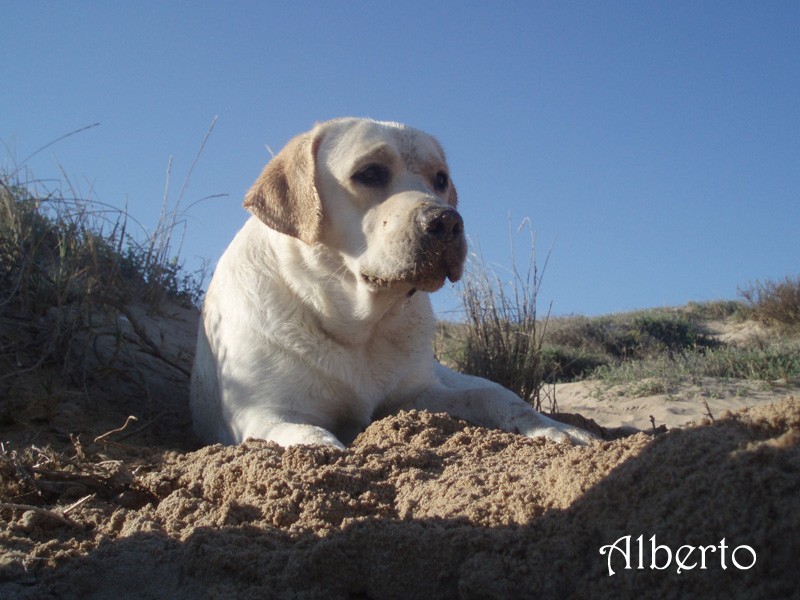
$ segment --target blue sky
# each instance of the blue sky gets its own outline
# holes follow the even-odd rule
[[[537,235],[540,261],[552,246],[541,297],[558,314],[598,314],[736,296],[737,287],[758,279],[776,279],[800,272],[800,2],[719,2],[361,2],[53,2],[0,0],[0,131],[6,170],[63,134],[94,123],[100,125],[56,143],[23,164],[26,170],[52,187],[65,172],[78,194],[128,209],[145,227],[154,228],[161,208],[168,160],[172,156],[172,196],[174,200],[214,116],[219,118],[192,175],[182,206],[209,195],[228,194],[193,206],[189,211],[182,253],[189,266],[217,258],[248,215],[241,208],[242,196],[274,151],[319,120],[348,115],[403,121],[436,135],[446,148],[468,233],[502,276],[510,264],[509,227],[529,218]],[[433,296],[440,316],[459,305],[452,288]],[[527,255],[527,233],[513,235],[521,264]]]

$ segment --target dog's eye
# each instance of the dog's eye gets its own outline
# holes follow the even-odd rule
[[[435,189],[440,192],[446,191],[449,186],[449,177],[447,173],[440,171],[435,175],[433,184]]]
[[[352,177],[353,181],[368,187],[385,187],[390,182],[391,174],[388,168],[379,164],[371,164],[356,172]]]

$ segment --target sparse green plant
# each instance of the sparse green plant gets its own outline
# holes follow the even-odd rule
[[[738,379],[756,381],[790,383],[800,378],[800,345],[796,342],[777,342],[769,345],[740,346],[730,345],[707,349],[697,349],[672,356],[664,355],[642,360],[629,360],[602,366],[595,370],[590,377],[599,379],[606,388],[622,384],[630,395],[640,396],[643,390],[641,381],[658,381],[665,391],[672,391],[684,382],[700,383],[703,378]]]
[[[702,372],[704,376],[736,378],[772,382],[790,382],[800,377],[800,343],[788,341],[778,341],[765,346],[758,345],[754,346],[725,346],[706,353],[702,357]]]
[[[44,307],[58,306],[84,298],[104,302],[115,302],[135,292],[154,293],[144,288],[151,287],[170,299],[195,304],[201,296],[202,282],[197,273],[187,273],[177,258],[156,261],[150,248],[151,240],[140,242],[127,232],[128,214],[118,210],[110,217],[111,209],[93,201],[70,200],[50,195],[40,198],[18,185],[9,185],[5,176],[0,176],[0,194],[4,215],[0,228],[3,240],[0,255],[0,274],[7,284],[0,301],[3,305],[15,302],[21,307],[40,313]]]

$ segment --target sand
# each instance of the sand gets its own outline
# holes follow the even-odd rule
[[[797,386],[776,382],[771,383],[729,379],[703,378],[697,382],[682,382],[668,392],[653,393],[638,391],[661,387],[660,382],[654,380],[650,386],[646,380],[635,386],[632,393],[629,385],[608,386],[601,382],[592,380],[555,385],[558,410],[569,413],[577,413],[608,428],[634,428],[649,431],[655,422],[656,427],[663,425],[670,429],[702,422],[710,416],[714,417],[736,410],[773,403],[800,391]]]
[[[173,372],[174,391],[160,400],[155,391],[146,404],[157,415],[169,416],[160,426],[136,432],[144,420],[97,440],[111,422],[121,425],[137,405],[97,393],[93,415],[83,406],[53,417],[59,427],[42,428],[35,440],[9,428],[0,429],[4,443],[0,458],[0,598],[525,598],[786,598],[797,597],[800,582],[800,399],[762,398],[736,406],[719,394],[707,397],[715,420],[703,419],[704,405],[691,414],[662,413],[697,422],[659,435],[640,433],[578,447],[477,428],[445,415],[409,411],[374,423],[345,450],[311,447],[284,448],[256,440],[234,447],[211,446],[194,450],[186,441],[185,382]],[[639,409],[613,401],[618,408],[582,406],[580,397],[574,403],[601,425],[646,424],[669,399],[638,398]],[[173,342],[178,362],[187,360],[183,346]],[[621,549],[630,542],[630,570]],[[704,546],[705,568],[700,568],[700,546]],[[562,410],[568,402],[564,392],[558,398]],[[73,433],[72,440],[60,434],[66,426]],[[191,332],[191,318],[185,318],[184,331]]]

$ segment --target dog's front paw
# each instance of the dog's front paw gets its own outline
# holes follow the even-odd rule
[[[243,437],[263,439],[275,442],[284,447],[300,445],[315,445],[330,446],[341,449],[346,448],[335,435],[326,429],[314,425],[295,423],[277,423],[250,428]]]
[[[569,442],[579,445],[585,445],[600,438],[589,432],[572,426],[557,423],[553,426],[536,428],[526,433],[527,437],[544,437],[559,442]]]
[[[526,419],[523,427],[518,427],[519,431],[524,435],[531,438],[544,438],[559,442],[566,442],[579,445],[585,445],[598,438],[594,434],[579,428],[556,421],[538,412],[531,410]]]

